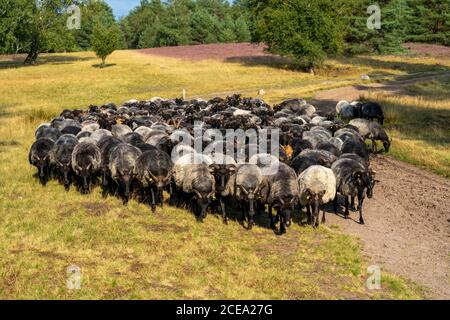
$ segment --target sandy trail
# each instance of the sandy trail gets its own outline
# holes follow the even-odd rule
[[[359,216],[356,212],[351,217],[356,220],[347,221],[338,216],[331,215],[327,222],[339,224],[344,231],[360,237],[364,244],[364,250],[370,262],[398,275],[404,276],[425,287],[429,288],[431,297],[441,299],[450,299],[450,180],[388,157],[377,156],[371,161],[372,166],[377,172],[377,178],[381,181],[376,187],[374,198],[366,202],[365,211],[365,219],[366,225],[362,226],[357,223]],[[334,111],[335,104],[341,100],[358,100],[360,96],[372,91],[393,94],[400,94],[405,86],[412,83],[428,81],[441,77],[450,77],[450,72],[440,74],[422,75],[407,80],[337,88],[317,93],[312,103],[327,111]]]
[[[364,214],[366,225],[358,224],[359,213],[351,213],[351,220],[346,220],[333,214],[328,215],[327,224],[335,223],[339,225],[343,231],[358,236],[364,244],[364,251],[370,262],[390,272],[407,277],[417,283],[430,289],[431,298],[450,299],[450,181],[444,178],[387,157],[378,156],[372,160],[372,166],[377,172],[377,178],[381,181],[376,187],[373,198],[365,203]]]

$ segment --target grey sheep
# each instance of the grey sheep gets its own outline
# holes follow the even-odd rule
[[[277,212],[277,218],[280,222],[280,233],[282,234],[286,232],[286,227],[290,224],[291,216],[294,210],[295,204],[297,204],[299,200],[299,188],[295,171],[290,167],[283,163],[279,163],[279,169],[276,174],[267,177],[268,189],[268,193],[265,201],[269,207],[269,216],[271,229],[275,229],[275,224],[271,209],[275,208]]]
[[[130,196],[130,187],[133,180],[135,176],[135,171],[136,161],[141,154],[141,151],[137,148],[129,144],[121,143],[112,150],[109,155],[109,169],[112,179],[117,182],[118,186],[122,187],[123,193],[123,197],[124,203],[128,203]]]
[[[56,142],[50,154],[50,159],[53,166],[62,179],[64,185],[67,191],[69,189],[71,181],[72,165],[71,167],[72,159],[72,154],[75,147],[78,143],[78,139],[73,135],[67,134],[61,136]]]
[[[36,133],[36,139],[45,138],[47,138],[53,140],[55,143],[62,134],[58,129],[51,127],[41,127]]]
[[[181,166],[180,164],[176,164],[174,168],[174,179],[176,183],[178,196],[177,203],[178,206],[184,202],[189,201],[186,199],[190,198],[193,212],[201,223],[207,217],[207,210],[215,193],[215,179],[208,164],[201,163],[203,164],[189,164]]]
[[[315,131],[307,131],[303,133],[303,140],[310,142],[314,149],[315,147],[321,143],[327,142],[329,138],[332,138],[329,135],[321,130],[317,130]]]
[[[101,165],[102,181],[102,185],[105,189],[108,184],[108,177],[110,177],[109,165],[110,153],[115,147],[122,143],[122,141],[118,138],[110,136],[103,136],[97,144],[101,152]]]
[[[336,156],[330,152],[325,150],[314,150],[306,149],[293,159],[291,163],[291,167],[295,170],[298,175],[308,168],[313,165],[321,165],[330,168],[333,162],[337,160]]]
[[[319,227],[319,215],[321,207],[323,211],[322,223],[325,223],[325,212],[323,208],[324,205],[335,199],[336,193],[336,179],[332,170],[322,166],[315,165],[310,167],[299,175],[298,180],[300,199],[300,204],[307,207],[308,221],[315,227]]]
[[[355,105],[350,104],[346,101],[341,101],[337,104],[336,109],[336,111],[339,117],[344,120],[350,120],[355,118],[358,117],[358,109]]]
[[[385,151],[388,152],[391,144],[391,140],[385,131],[380,124],[369,120],[365,119],[358,118],[351,121],[350,125],[357,127],[362,137],[366,139],[370,139],[372,143],[372,150],[375,154],[377,151],[377,145],[376,141],[382,141]]]
[[[86,142],[81,142],[76,145],[72,153],[72,168],[74,172],[82,181],[81,190],[85,193],[90,192],[92,182],[96,175],[100,169],[101,161],[101,155],[100,150],[94,143]]]
[[[243,224],[246,217],[248,218],[248,229],[251,230],[254,223],[255,207],[261,195],[266,194],[268,186],[266,178],[263,175],[260,168],[254,164],[239,164],[234,175],[231,176],[223,193],[222,194],[223,197],[232,197],[236,199],[241,207],[242,217],[241,219]]]
[[[132,132],[131,128],[126,125],[121,124],[117,124],[112,126],[111,131],[112,135],[118,138],[120,138],[128,133],[130,133]]]

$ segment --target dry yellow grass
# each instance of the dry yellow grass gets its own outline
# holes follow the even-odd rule
[[[125,208],[117,199],[103,199],[98,188],[90,196],[83,196],[72,190],[68,192],[54,181],[43,187],[32,177],[35,171],[27,162],[27,152],[33,141],[34,129],[41,122],[48,121],[66,108],[79,108],[111,101],[120,103],[131,98],[144,99],[154,96],[170,97],[179,96],[184,87],[190,96],[207,97],[222,93],[242,92],[254,96],[259,88],[266,89],[268,102],[278,102],[283,98],[305,96],[318,89],[359,82],[359,74],[368,73],[384,76],[413,72],[420,68],[436,70],[435,61],[430,59],[428,67],[416,66],[420,61],[414,61],[408,70],[401,70],[389,62],[354,60],[329,61],[327,69],[317,76],[266,66],[252,66],[214,61],[191,62],[146,56],[136,52],[120,51],[112,55],[108,62],[115,65],[104,69],[93,68],[97,62],[92,53],[84,53],[42,56],[44,63],[34,67],[24,67],[0,62],[0,298],[54,299],[61,298],[76,299],[121,298],[126,299],[149,298],[155,299],[206,298],[278,299],[389,298],[415,299],[424,297],[422,290],[402,279],[385,275],[382,291],[371,292],[365,289],[366,261],[362,258],[358,241],[334,228],[321,227],[317,232],[308,227],[292,226],[286,236],[278,237],[265,227],[267,223],[261,218],[261,224],[249,233],[234,221],[225,227],[216,216],[209,216],[204,224],[198,224],[188,212],[167,207],[152,216],[148,207],[132,202]],[[66,268],[72,264],[80,266],[82,274],[81,290],[71,291],[66,288]]]

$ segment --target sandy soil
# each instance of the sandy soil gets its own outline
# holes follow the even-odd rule
[[[346,220],[333,214],[328,215],[327,224],[335,223],[339,225],[343,231],[359,236],[364,244],[364,250],[370,262],[390,272],[407,277],[417,283],[430,289],[431,298],[450,299],[450,181],[446,179],[401,162],[382,156],[378,156],[371,161],[373,167],[377,172],[377,177],[381,182],[375,187],[374,198],[366,202],[364,210],[365,225],[359,225],[359,213],[351,213],[351,220]]]

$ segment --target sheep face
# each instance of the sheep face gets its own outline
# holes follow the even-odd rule
[[[198,212],[198,218],[201,222],[207,215],[207,211],[209,204],[210,206],[211,200],[215,194],[214,186],[210,179],[204,178],[198,179],[198,183],[193,190],[194,192],[194,196],[196,200],[197,204],[200,208],[200,212]]]
[[[213,164],[211,165],[210,166],[210,172],[215,176],[216,182],[216,191],[220,193],[224,191],[228,180],[232,174],[236,171],[236,166],[233,164]]]
[[[49,157],[48,155],[42,158],[41,158],[37,155],[33,154],[31,158],[31,159],[30,163],[35,166],[38,170],[38,176],[41,183],[44,184],[45,182],[46,172],[49,162]]]

